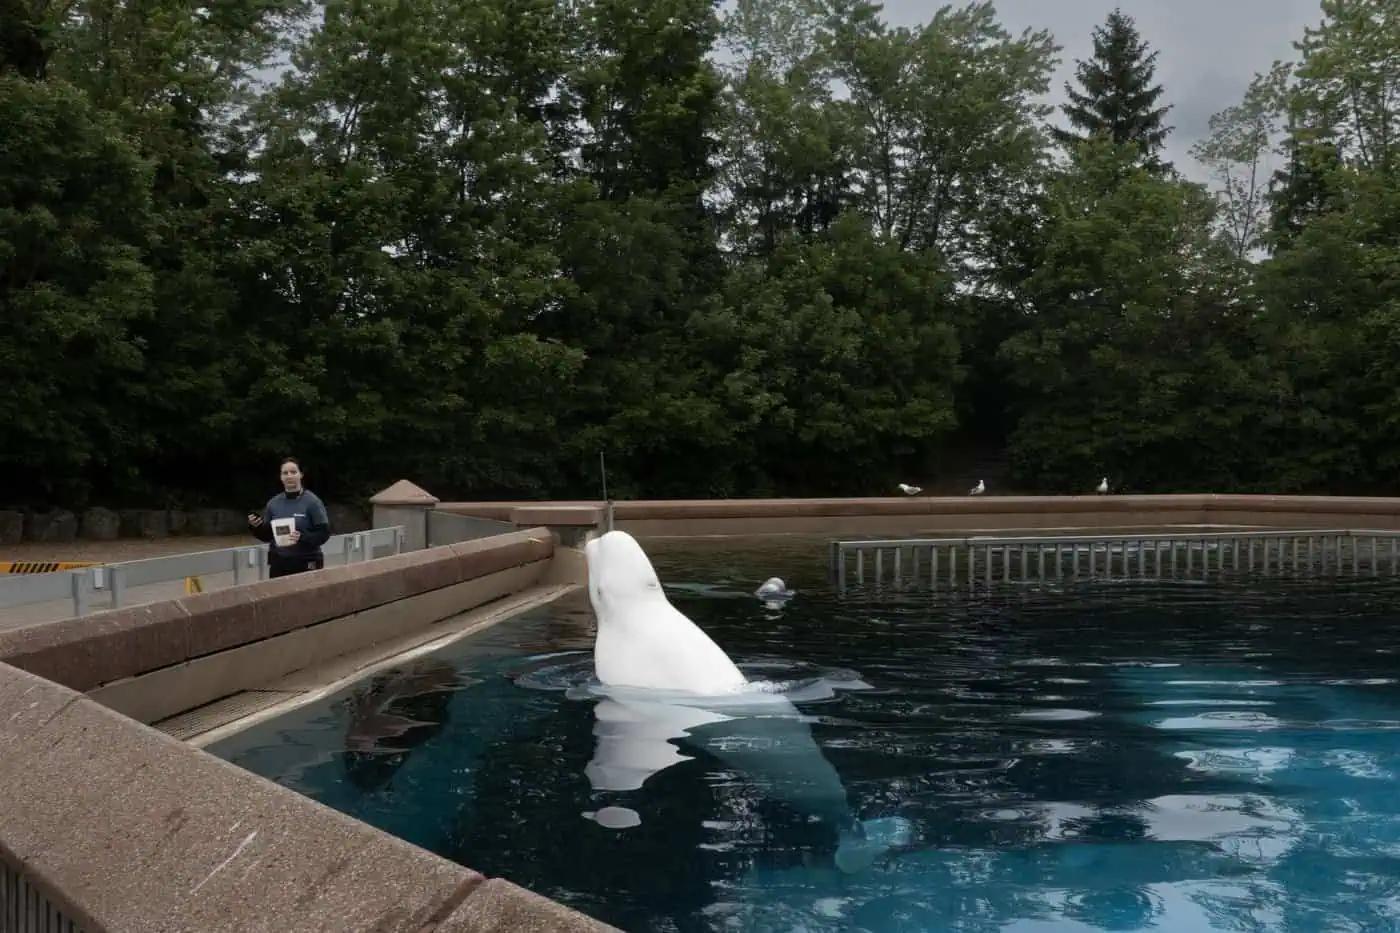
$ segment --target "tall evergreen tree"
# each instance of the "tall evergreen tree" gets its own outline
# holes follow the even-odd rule
[[[1163,119],[1171,107],[1156,107],[1164,87],[1153,83],[1157,55],[1141,38],[1132,18],[1115,9],[1103,25],[1094,30],[1094,53],[1090,59],[1077,61],[1077,78],[1082,91],[1067,83],[1066,90],[1070,103],[1062,107],[1074,130],[1055,129],[1056,138],[1063,144],[1070,144],[1095,136],[1105,136],[1117,144],[1133,144],[1139,148],[1143,166],[1158,170],[1169,168],[1158,156],[1172,127],[1163,125]]]

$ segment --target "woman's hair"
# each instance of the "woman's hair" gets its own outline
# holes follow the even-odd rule
[[[287,463],[294,463],[298,468],[298,472],[305,472],[298,458],[291,456],[287,456],[282,458],[279,464],[279,469]]]

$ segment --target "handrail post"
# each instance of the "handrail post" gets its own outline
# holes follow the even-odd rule
[[[89,609],[89,595],[91,583],[91,576],[88,570],[81,569],[69,571],[72,588],[72,597],[75,617],[80,617],[86,615]]]
[[[110,578],[111,604],[112,608],[121,608],[125,592],[125,569],[120,565],[114,565],[109,568]]]

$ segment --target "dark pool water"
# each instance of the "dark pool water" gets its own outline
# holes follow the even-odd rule
[[[1392,930],[1400,927],[1400,583],[1389,579],[1188,583],[1088,582],[1049,587],[1011,584],[973,592],[835,594],[826,582],[822,541],[747,546],[719,543],[648,546],[673,603],[708,631],[751,675],[850,686],[794,704],[804,718],[738,718],[696,726],[683,740],[639,722],[599,722],[605,701],[577,687],[587,674],[593,632],[585,598],[562,601],[210,748],[210,752],[492,877],[501,876],[628,930],[1232,930]],[[836,780],[856,825],[901,827],[882,842],[869,868],[843,872],[834,859],[845,829],[817,785]],[[627,749],[649,754],[652,772],[636,790],[599,789],[590,762],[619,731]],[[747,595],[771,574],[784,577],[799,595],[779,610]]]

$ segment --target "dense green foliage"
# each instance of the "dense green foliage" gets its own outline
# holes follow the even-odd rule
[[[953,466],[960,453],[1008,464],[1007,482],[1024,489],[1084,493],[1106,473],[1117,490],[1397,491],[1400,433],[1400,0],[1326,0],[1293,61],[1260,76],[1195,149],[1213,181],[1194,185],[1158,159],[1167,132],[1149,44],[1116,10],[1096,33],[1094,57],[1080,65],[1062,128],[1042,104],[1058,50],[1047,33],[1008,34],[989,2],[939,9],[920,27],[891,27],[868,0],[477,0],[234,0],[211,7],[170,0],[0,0],[0,484],[29,504],[257,502],[285,451],[304,457],[311,486],[331,498],[362,495],[405,476],[446,497],[596,496],[601,451],[617,496],[888,494],[897,480],[960,489],[978,477]]]

